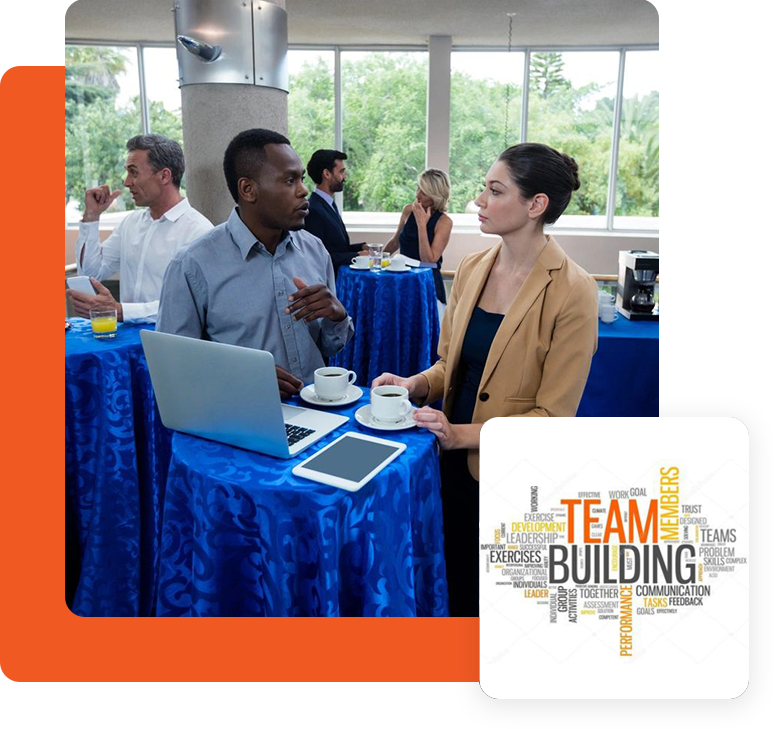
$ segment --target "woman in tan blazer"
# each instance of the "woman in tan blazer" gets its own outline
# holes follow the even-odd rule
[[[407,379],[385,372],[372,385],[395,384],[407,387],[411,398],[426,404],[443,397],[443,412],[425,406],[414,413],[417,425],[433,431],[443,451],[442,474],[447,573],[452,615],[478,615],[477,589],[479,438],[481,427],[488,419],[501,416],[574,416],[583,392],[597,342],[597,287],[594,279],[568,257],[552,237],[544,234],[543,225],[552,223],[562,214],[580,183],[575,160],[544,145],[527,143],[508,148],[488,171],[485,189],[477,199],[481,232],[499,235],[502,239],[489,250],[464,257],[457,270],[439,341],[439,360],[429,369]]]

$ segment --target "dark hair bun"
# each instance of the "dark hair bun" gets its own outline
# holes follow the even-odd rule
[[[541,219],[542,224],[553,224],[565,210],[570,202],[573,191],[578,190],[580,186],[577,164],[573,158],[544,144],[527,142],[512,146],[504,151],[498,159],[506,164],[522,198],[530,198],[540,193],[547,195],[549,203]]]
[[[563,160],[569,169],[571,173],[573,180],[573,191],[577,191],[581,185],[580,179],[578,173],[578,166],[576,162],[573,158],[566,154],[560,154]]]

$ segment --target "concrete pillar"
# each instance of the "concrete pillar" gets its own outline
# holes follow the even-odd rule
[[[223,158],[227,145],[234,136],[243,130],[260,127],[269,129],[288,135],[288,113],[287,92],[278,89],[252,85],[207,83],[186,85],[181,88],[182,100],[183,143],[186,162],[186,189],[190,204],[217,225],[227,219],[234,205],[223,175]],[[285,9],[285,0],[274,0],[275,4]]]

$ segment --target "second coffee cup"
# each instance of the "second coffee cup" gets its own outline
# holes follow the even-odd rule
[[[346,396],[349,385],[353,383],[357,377],[356,372],[339,367],[323,367],[314,371],[314,388],[316,396],[322,400],[333,401],[342,399]]]
[[[371,415],[375,420],[388,423],[396,423],[403,420],[410,413],[413,408],[408,398],[408,390],[404,387],[392,385],[383,385],[372,389],[371,394]]]
[[[407,260],[406,257],[400,254],[395,254],[397,255],[393,256],[389,263],[389,269],[395,271],[403,271],[408,270]]]

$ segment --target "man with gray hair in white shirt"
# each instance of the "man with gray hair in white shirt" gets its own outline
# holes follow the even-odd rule
[[[111,192],[108,185],[88,189],[85,194],[85,208],[76,245],[76,260],[79,272],[89,276],[97,293],[94,297],[72,290],[67,291],[77,315],[87,317],[91,308],[116,307],[119,321],[154,322],[157,316],[161,287],[165,271],[175,253],[211,229],[212,223],[191,207],[179,190],[185,167],[182,149],[177,142],[158,134],[137,135],[127,141],[126,177],[123,185],[128,188],[137,206],[146,209],[136,210],[122,220],[109,237],[101,244],[99,238],[99,220],[101,215],[120,194],[120,190]],[[116,302],[109,290],[99,282],[117,272],[120,277],[120,302]]]

